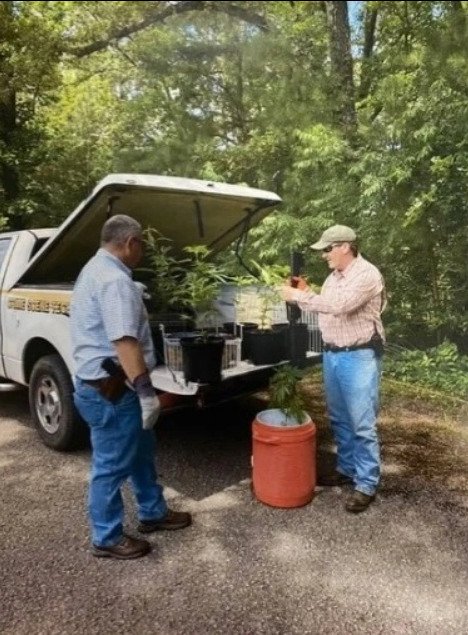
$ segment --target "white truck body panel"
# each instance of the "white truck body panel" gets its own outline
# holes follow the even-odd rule
[[[46,341],[55,348],[64,361],[71,374],[74,370],[71,349],[69,321],[68,317],[71,291],[48,290],[22,288],[8,291],[2,295],[2,322],[4,338],[3,347],[4,377],[21,384],[28,384],[24,372],[24,356],[28,346],[40,339]]]

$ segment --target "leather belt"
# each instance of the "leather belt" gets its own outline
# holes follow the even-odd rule
[[[346,352],[364,349],[374,349],[372,342],[366,342],[366,343],[340,347],[329,344],[324,344],[324,351],[329,352]]]
[[[99,379],[91,380],[83,379],[81,380],[82,382],[87,384],[95,388],[99,389],[102,385],[106,378],[103,378]]]

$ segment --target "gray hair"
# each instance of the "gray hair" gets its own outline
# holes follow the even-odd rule
[[[121,246],[128,240],[128,238],[141,236],[142,230],[140,223],[130,216],[120,214],[110,217],[105,223],[102,228],[101,235],[101,244],[105,244],[110,243]]]

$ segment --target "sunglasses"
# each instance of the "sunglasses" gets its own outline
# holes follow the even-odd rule
[[[337,247],[342,245],[343,243],[339,242],[341,243],[334,243],[330,245],[323,249],[322,248],[322,253],[328,253],[332,251],[334,247]]]

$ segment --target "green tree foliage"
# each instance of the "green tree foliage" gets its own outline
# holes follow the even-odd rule
[[[353,225],[360,235],[362,251],[384,271],[391,300],[386,318],[391,339],[412,345],[432,346],[448,340],[467,350],[467,169],[468,61],[467,10],[466,2],[360,2],[360,13],[349,32],[346,9],[338,2],[98,2],[0,2],[2,38],[0,53],[0,215],[10,227],[47,225],[63,219],[104,174],[111,172],[149,172],[240,182],[279,192],[285,203],[249,234],[243,256],[264,265],[287,264],[291,248],[303,248],[311,281],[320,284],[329,272],[308,247],[328,224],[339,222]]]
[[[386,357],[384,363],[384,376],[392,377],[419,386],[424,386],[454,395],[458,395],[461,399],[468,400],[468,356],[459,354],[456,347],[453,343],[445,342],[437,347],[431,348],[426,351],[416,350],[402,350],[398,353]]]
[[[44,131],[37,113],[47,103],[50,93],[61,83],[57,69],[59,34],[48,5],[54,3],[0,1],[0,218],[4,219],[9,227],[14,229],[24,227],[40,208],[43,199],[40,185],[35,177],[35,170],[46,155]]]
[[[468,114],[468,50],[465,37],[458,37],[460,28],[467,29],[454,18],[452,3],[433,3],[413,2],[402,11],[401,3],[382,3],[382,47],[374,56],[374,88],[362,105],[361,112],[364,143],[360,150],[360,159],[352,171],[360,180],[361,226],[370,254],[384,269],[391,293],[391,313],[393,333],[420,344],[441,342],[446,336],[462,344],[468,330],[467,311],[468,297],[466,288],[467,272],[465,256],[468,242],[467,213],[468,209],[467,144],[465,125]]]

